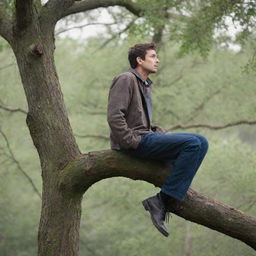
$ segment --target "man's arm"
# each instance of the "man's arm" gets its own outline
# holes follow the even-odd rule
[[[133,130],[129,128],[126,121],[126,117],[133,92],[134,84],[133,78],[128,75],[124,74],[115,79],[110,89],[109,95],[108,110],[108,122],[111,129],[113,135],[118,142],[121,147],[126,148],[133,148],[133,149],[137,148],[141,138],[141,136],[135,134]]]

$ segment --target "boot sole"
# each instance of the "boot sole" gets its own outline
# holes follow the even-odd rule
[[[142,200],[142,204],[145,210],[148,211],[149,211],[153,225],[158,229],[158,231],[166,237],[170,236],[169,235],[169,233],[159,227],[152,216],[150,210],[150,206],[147,201],[148,200],[144,200],[143,202]]]

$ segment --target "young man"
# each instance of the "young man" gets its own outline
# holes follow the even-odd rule
[[[109,92],[108,115],[108,121],[111,132],[110,136],[111,144],[111,148],[115,150],[120,150],[134,156],[146,159],[153,159],[165,161],[172,165],[172,170],[162,186],[160,193],[143,201],[142,203],[145,209],[150,213],[152,221],[156,228],[165,236],[169,235],[164,223],[167,212],[167,206],[170,201],[183,199],[208,149],[208,141],[202,136],[197,134],[185,133],[164,133],[163,129],[157,126],[152,126],[152,110],[151,91],[152,81],[147,77],[152,73],[156,73],[158,68],[159,60],[156,53],[156,46],[152,43],[137,44],[129,49],[128,57],[131,67],[129,71],[118,76],[114,79]]]

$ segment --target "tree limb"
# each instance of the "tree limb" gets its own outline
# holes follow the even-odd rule
[[[14,108],[6,105],[0,104],[0,109],[1,109],[11,112],[20,112],[27,115],[27,111],[24,110],[20,108]]]
[[[73,161],[67,165],[60,175],[60,188],[64,193],[70,191],[78,193],[84,192],[92,185],[98,181],[107,178],[120,176],[130,178],[134,180],[144,180],[156,186],[161,186],[161,185],[169,173],[169,168],[164,163],[150,160],[147,161],[131,157],[123,153],[108,150],[106,151],[93,152],[81,156],[81,158]],[[177,201],[168,206],[170,211],[185,219],[205,226],[237,239],[245,243],[256,250],[256,218],[245,214],[237,210],[190,189],[183,201]]]
[[[77,26],[72,27],[58,31],[54,34],[56,35],[60,35],[59,34],[75,29],[79,29],[83,28],[87,26],[96,25],[101,25],[108,26],[115,25],[115,23],[104,23],[96,22],[94,23],[90,23]]]
[[[183,125],[181,124],[175,125],[169,128],[165,129],[168,133],[168,131],[172,131],[177,129],[181,129],[200,128],[206,128],[214,130],[218,130],[223,129],[234,126],[241,125],[245,125],[243,124],[250,125],[254,125],[256,124],[256,120],[251,121],[247,120],[242,120],[238,121],[226,124],[225,125],[215,126],[207,124],[195,124]],[[81,138],[94,138],[98,139],[109,140],[109,138],[108,136],[93,134],[84,135],[74,134],[76,137]],[[1,104],[0,107],[1,109]]]
[[[58,20],[62,18],[63,12],[64,12],[68,9],[74,4],[75,0],[49,0],[45,5],[43,8],[44,10],[47,9],[50,13],[51,17],[57,22]]]
[[[9,151],[10,156],[12,160],[17,166],[18,170],[22,173],[31,185],[34,191],[39,197],[41,200],[41,195],[37,188],[36,187],[33,181],[28,174],[24,171],[19,162],[16,158],[15,159],[14,153],[13,153],[8,140],[7,137],[4,132],[0,129],[0,133],[4,139],[6,143],[8,151]]]
[[[97,52],[97,51],[102,49],[113,40],[117,37],[119,36],[128,30],[129,30],[129,29],[134,23],[136,19],[134,19],[130,22],[129,23],[126,27],[117,33],[112,36],[112,37],[108,39],[104,42],[103,43],[100,47],[93,52],[93,54]]]
[[[19,30],[19,32],[25,29],[26,29],[26,27],[32,23],[33,13],[33,0],[16,0],[15,4],[16,14],[16,19],[17,33]]]
[[[203,127],[201,128],[206,128],[214,130],[224,129],[229,127],[246,124],[249,125],[254,125],[256,124],[256,120],[251,120],[253,121],[247,120],[240,120],[238,121],[237,121],[225,124],[225,125],[216,126],[205,124],[195,124],[183,125],[181,124],[175,125],[167,129],[166,130],[166,131],[170,131],[178,129],[183,129],[196,128]]]
[[[216,91],[209,95],[205,97],[205,98],[196,108],[193,112],[193,114],[189,114],[190,117],[187,120],[187,122],[189,122],[193,121],[200,112],[202,110],[203,110],[207,102],[208,103],[209,103],[211,99],[212,99],[221,92],[222,88],[223,90],[225,86],[222,86],[222,87],[216,90]]]
[[[86,1],[82,1],[76,2],[68,9],[63,12],[60,18],[64,18],[66,16],[77,13],[91,10],[102,7],[107,7],[114,6],[118,5],[124,7],[129,11],[135,15],[138,16],[140,16],[142,12],[142,9],[137,6],[136,4],[129,0],[90,0]]]

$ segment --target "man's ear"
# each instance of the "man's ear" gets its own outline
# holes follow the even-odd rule
[[[138,64],[142,64],[143,62],[142,58],[141,57],[137,57],[136,60]]]

